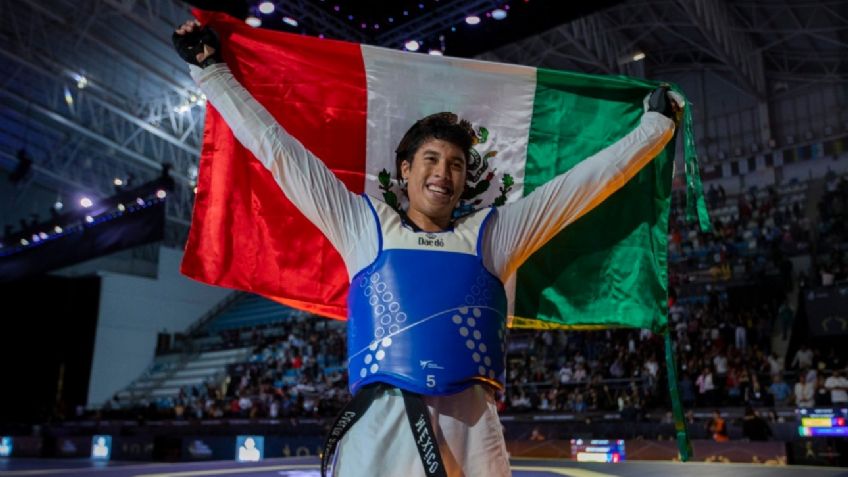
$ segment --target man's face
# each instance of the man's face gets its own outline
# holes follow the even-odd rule
[[[407,191],[410,204],[408,213],[411,219],[417,223],[416,219],[425,218],[435,223],[448,223],[463,191],[466,177],[466,160],[464,151],[452,143],[438,139],[427,139],[414,154],[412,162],[406,161],[401,162],[401,175],[407,183]]]

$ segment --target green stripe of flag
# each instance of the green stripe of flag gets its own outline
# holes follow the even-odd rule
[[[667,215],[670,204],[674,141],[665,150],[626,185],[594,210],[571,225],[532,256],[518,271],[513,326],[566,326],[570,327],[621,326],[660,330],[666,325],[667,275]],[[629,78],[597,76],[539,69],[525,172],[525,196],[541,185],[622,137],[638,126],[642,111],[642,99],[658,84]]]

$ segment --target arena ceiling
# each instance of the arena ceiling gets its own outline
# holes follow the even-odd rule
[[[439,49],[450,55],[604,74],[626,74],[654,78],[706,69],[725,77],[729,86],[763,102],[792,90],[826,83],[848,85],[848,3],[843,0],[643,0],[592,2],[530,1],[428,0],[383,2],[346,0],[277,0],[273,14],[259,13],[258,0],[243,4],[231,1],[193,0],[194,6],[229,9],[233,15],[259,17],[264,27],[398,48],[411,39],[421,43],[423,51]],[[203,100],[170,44],[171,29],[188,17],[191,5],[175,0],[0,0],[0,155],[0,168],[9,172],[18,165],[17,152],[24,149],[33,162],[31,173],[19,183],[3,185],[2,224],[16,224],[19,217],[38,212],[45,216],[56,197],[71,201],[74,194],[111,195],[114,178],[131,178],[137,183],[156,177],[162,164],[169,163],[178,186],[168,202],[170,243],[182,243],[190,220],[203,120]],[[510,5],[504,20],[494,20],[492,11]],[[471,26],[464,21],[470,15],[480,16],[481,23]],[[283,22],[284,16],[296,20],[297,26]]]

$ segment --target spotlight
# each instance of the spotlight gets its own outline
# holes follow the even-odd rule
[[[33,242],[36,243],[40,242],[41,238],[37,234],[33,234],[32,237]]]
[[[78,89],[83,89],[88,85],[88,81],[86,77],[80,75],[77,81],[77,85]]]
[[[122,179],[119,178],[115,178],[113,182],[114,185],[117,186],[122,186],[123,184],[123,183]]]
[[[58,211],[62,210],[63,206],[63,203],[59,200],[57,200],[54,204],[54,208],[57,212]]]
[[[262,23],[260,19],[256,17],[252,16],[248,16],[245,20],[245,23],[252,27],[257,27],[261,26]]]
[[[281,20],[285,23],[293,27],[297,27],[299,24],[297,20],[291,17],[286,16]]]
[[[443,56],[443,52],[441,50],[435,49],[430,49],[429,51],[429,55],[438,56]]]
[[[506,18],[507,14],[506,10],[500,8],[493,10],[491,13],[492,18],[496,20],[502,20]]]
[[[418,42],[418,41],[413,40],[409,40],[404,44],[405,48],[409,51],[418,51],[418,50],[420,46]]]
[[[85,216],[85,221],[88,223],[92,223],[94,220],[92,216],[88,215]]]
[[[20,241],[21,245],[25,246],[29,245],[29,241],[24,238],[23,237]]]
[[[39,238],[43,240],[48,238],[48,236],[45,232],[41,232],[38,234]]]
[[[165,198],[167,194],[165,190],[161,189],[158,189],[156,193],[156,197],[160,199],[164,199]]]
[[[263,1],[263,2],[259,4],[259,11],[264,14],[270,14],[274,12],[275,8],[275,6],[273,2],[269,1]]]
[[[145,203],[145,202],[142,198],[138,198],[137,197],[136,202],[139,206],[143,206]]]
[[[72,95],[70,91],[65,86],[64,91],[64,99],[66,103],[69,107],[73,107],[74,103],[74,100]]]
[[[474,15],[469,15],[471,16],[466,17],[465,22],[470,25],[475,25],[479,24],[481,20],[478,16]]]
[[[117,207],[118,210],[122,212],[124,212],[126,208],[123,203],[119,203]]]
[[[645,53],[641,52],[636,52],[632,57],[633,62],[642,60],[646,57]]]
[[[62,227],[61,227],[58,225],[57,224],[54,228],[54,232],[58,234],[61,234],[63,231]]]
[[[93,201],[90,198],[86,197],[82,197],[80,200],[80,205],[85,208],[89,208],[93,205]]]

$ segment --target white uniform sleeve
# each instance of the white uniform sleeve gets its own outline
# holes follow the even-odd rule
[[[527,258],[568,225],[595,207],[620,188],[633,177],[662,150],[673,135],[674,125],[670,119],[656,112],[648,112],[643,115],[639,126],[617,142],[587,159],[535,190],[526,197],[498,208],[487,231],[486,242],[488,246],[484,258],[486,267],[505,282]]]
[[[203,68],[190,66],[192,76],[211,103],[222,116],[238,140],[270,171],[285,195],[328,239],[343,257],[350,277],[373,260],[377,254],[378,231],[372,214],[364,198],[349,191],[343,183],[312,153],[286,131],[271,115],[233,76],[226,64],[220,63]]]

